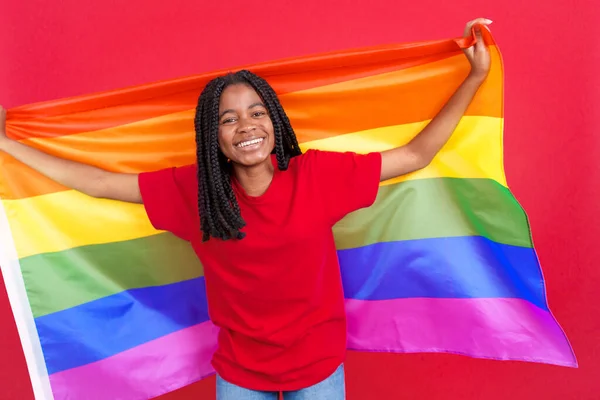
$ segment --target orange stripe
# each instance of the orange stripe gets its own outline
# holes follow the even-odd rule
[[[467,74],[468,64],[462,55],[427,65],[283,95],[281,100],[292,121],[300,142],[311,141],[353,132],[426,120],[432,118],[450,95],[454,92],[462,75]],[[122,172],[137,172],[154,170],[170,165],[187,165],[195,162],[193,119],[194,110],[188,110],[126,125],[97,131],[54,138],[36,138],[25,140],[26,144],[57,156],[81,162],[90,163],[108,170]],[[9,199],[21,198],[67,190],[3,154],[0,158],[2,166],[2,180],[9,187],[4,187],[0,196]],[[493,47],[492,71],[466,114],[502,117],[502,106],[497,91],[502,82],[499,54]]]
[[[10,137],[20,140],[37,137],[53,137],[109,128],[193,108],[200,92],[207,81],[228,71],[222,71],[95,94],[22,106],[9,110],[7,124]],[[351,51],[347,50],[300,58],[294,58],[244,67],[254,71],[269,80],[279,94],[283,94],[402,69],[442,59],[459,53],[458,46],[465,47],[471,43],[472,38],[379,46]],[[486,42],[493,44],[492,35],[486,35]]]

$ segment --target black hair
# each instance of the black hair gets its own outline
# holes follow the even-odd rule
[[[198,171],[198,209],[200,217],[200,227],[203,233],[202,241],[207,241],[212,237],[224,240],[235,239],[242,239],[245,235],[241,230],[245,225],[231,182],[232,167],[220,149],[218,141],[219,117],[219,106],[220,96],[226,87],[236,84],[246,84],[253,88],[262,99],[274,126],[275,152],[279,171],[287,170],[290,158],[302,154],[297,139],[289,120],[273,88],[262,78],[247,70],[242,70],[212,79],[206,86],[199,97],[194,120]]]

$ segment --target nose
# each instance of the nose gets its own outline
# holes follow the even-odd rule
[[[256,128],[256,126],[254,125],[245,125],[239,129],[240,133],[247,133],[255,130]]]
[[[242,120],[241,120],[239,125],[238,132],[243,133],[248,133],[253,131],[256,129],[256,125],[253,120],[249,119],[244,119]]]

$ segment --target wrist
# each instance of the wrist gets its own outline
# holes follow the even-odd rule
[[[468,81],[475,84],[479,86],[486,80],[488,73],[489,72],[474,71],[472,70],[469,74],[467,78],[467,82]]]

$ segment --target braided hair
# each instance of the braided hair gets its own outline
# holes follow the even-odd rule
[[[242,239],[245,235],[241,230],[245,225],[231,182],[232,167],[220,149],[218,141],[219,119],[219,103],[222,92],[230,85],[243,84],[252,87],[263,101],[273,124],[275,144],[274,152],[276,156],[278,168],[282,171],[287,170],[290,158],[302,154],[297,139],[289,120],[273,88],[262,78],[246,70],[242,70],[238,72],[215,78],[207,84],[199,97],[194,121],[198,171],[198,209],[200,217],[200,226],[203,233],[203,241],[207,241],[212,237],[223,240]]]

